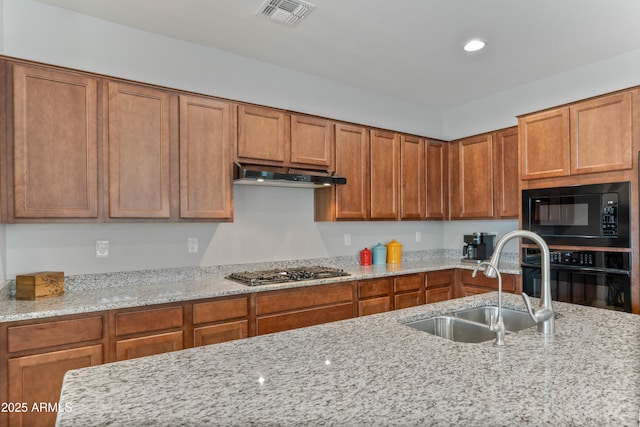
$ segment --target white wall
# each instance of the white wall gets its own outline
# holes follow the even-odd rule
[[[235,219],[233,223],[213,224],[208,223],[190,224],[62,224],[6,225],[6,244],[7,278],[12,278],[17,274],[39,270],[63,270],[67,274],[106,272],[202,265],[211,265],[348,255],[356,256],[361,249],[395,239],[402,243],[404,250],[410,251],[442,248],[443,232],[442,222],[375,222],[313,223],[313,191],[309,189],[297,189],[268,187],[234,186]],[[95,259],[95,240],[110,240],[110,257],[105,259]],[[200,249],[198,254],[187,254],[187,237],[198,237]],[[351,246],[345,246],[344,233],[351,234]],[[421,242],[416,242],[416,231],[421,233]]]
[[[447,110],[444,114],[444,129],[445,139],[450,140],[517,125],[517,116],[551,107],[634,86],[640,85],[640,49],[634,51],[562,73],[548,78],[502,92]]]

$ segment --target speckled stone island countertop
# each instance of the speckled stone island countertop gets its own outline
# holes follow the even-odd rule
[[[167,269],[114,273],[77,275],[65,277],[65,295],[36,301],[18,301],[15,297],[15,282],[0,287],[0,322],[5,322],[40,318],[182,301],[320,284],[437,270],[452,268],[473,268],[471,264],[462,263],[459,251],[443,250],[404,252],[401,264],[360,267],[356,256],[350,256],[289,261],[277,261],[261,263]],[[273,285],[250,287],[223,278],[234,271],[250,271],[289,267],[320,265],[341,268],[352,276],[329,279],[285,283]],[[504,273],[519,274],[518,254],[503,254],[499,268]]]
[[[401,324],[458,309],[496,303],[496,292],[262,336],[71,371],[66,374],[62,390],[57,426],[260,426],[375,426],[379,425],[464,426],[637,426],[640,419],[640,315],[554,302],[557,315],[555,336],[545,337],[533,327],[505,335],[507,347],[498,348],[490,341],[475,344],[457,343],[410,328]],[[524,309],[520,296],[504,295],[505,307]]]

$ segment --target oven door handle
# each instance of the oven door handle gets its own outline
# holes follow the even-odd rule
[[[586,267],[581,267],[569,265],[551,265],[550,268],[552,270],[561,270],[571,272],[581,273],[586,274],[609,274],[622,275],[627,277],[631,277],[631,272],[627,270],[614,269],[608,268]],[[521,266],[524,268],[530,268],[541,269],[541,265],[539,264],[522,263]]]

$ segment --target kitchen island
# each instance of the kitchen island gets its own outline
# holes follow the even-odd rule
[[[454,342],[402,325],[409,322],[468,307],[495,304],[496,292],[311,327],[71,371],[65,375],[57,421],[57,426],[144,425],[190,426],[197,425],[513,425],[638,425],[640,418],[640,315],[553,302],[558,315],[555,336],[545,338],[534,327],[506,335],[507,348],[494,347],[492,341],[473,344]],[[524,309],[520,296],[504,295],[505,307]]]

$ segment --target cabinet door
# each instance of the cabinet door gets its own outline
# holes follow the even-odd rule
[[[493,177],[492,134],[486,134],[461,140],[451,144],[451,218],[465,219],[472,218],[491,218],[493,214]]]
[[[140,86],[109,81],[108,145],[109,185],[109,216],[113,218],[170,218],[170,132],[169,93],[161,90]]]
[[[60,394],[64,375],[67,371],[101,364],[103,356],[103,349],[102,345],[89,346],[9,359],[8,364],[8,402],[23,403],[28,404],[29,412],[14,412],[9,415],[9,424],[17,426],[51,426],[55,424],[56,412],[45,411],[41,412],[31,411],[33,405],[47,404],[52,407],[59,402]]]
[[[399,207],[400,151],[399,136],[394,133],[375,130],[371,130],[371,172],[370,176],[371,184],[371,219],[379,219],[394,220],[399,218]]]
[[[519,118],[519,142],[520,164],[520,176],[522,180],[555,177],[568,176],[570,172],[569,139],[569,111],[568,106],[552,110],[534,114]]]
[[[289,131],[286,114],[282,111],[269,108],[240,105],[238,111],[238,134],[237,157],[241,161],[254,162],[265,161],[273,163],[283,163],[289,159],[285,152],[289,149],[288,135]]]
[[[291,146],[290,150],[291,162],[294,165],[317,167],[327,170],[333,170],[334,144],[333,122],[329,120],[308,116],[293,114],[291,116]]]
[[[401,219],[424,219],[426,215],[426,203],[425,199],[426,195],[426,184],[425,175],[426,171],[425,162],[425,140],[417,137],[401,135],[400,149],[401,163],[400,172],[401,176],[400,181],[400,193],[401,199],[400,203]]]
[[[571,174],[582,174],[618,170],[631,169],[633,156],[632,149],[632,92],[628,91],[579,103],[570,106],[571,150]]]
[[[434,140],[426,140],[426,177],[427,181],[426,188],[426,219],[446,219],[448,215],[449,200],[448,191],[448,143]]]
[[[369,167],[369,157],[370,147],[369,134],[366,128],[362,127],[343,124],[336,124],[336,170],[338,174],[346,178],[348,184],[335,187],[336,195],[335,219],[342,219],[367,220],[370,215],[370,209],[369,196],[370,192]]]
[[[98,170],[97,161],[97,80],[88,76],[36,67],[13,65],[13,107],[14,125],[13,146],[14,218],[98,218],[97,174]]]
[[[180,95],[180,218],[218,219],[230,219],[232,215],[232,203],[231,199],[232,185],[232,116],[230,103],[201,97]]]
[[[519,188],[518,149],[518,129],[515,127],[503,131],[497,132],[494,141],[494,178],[495,216],[498,218],[519,218],[519,212],[520,197]]]

